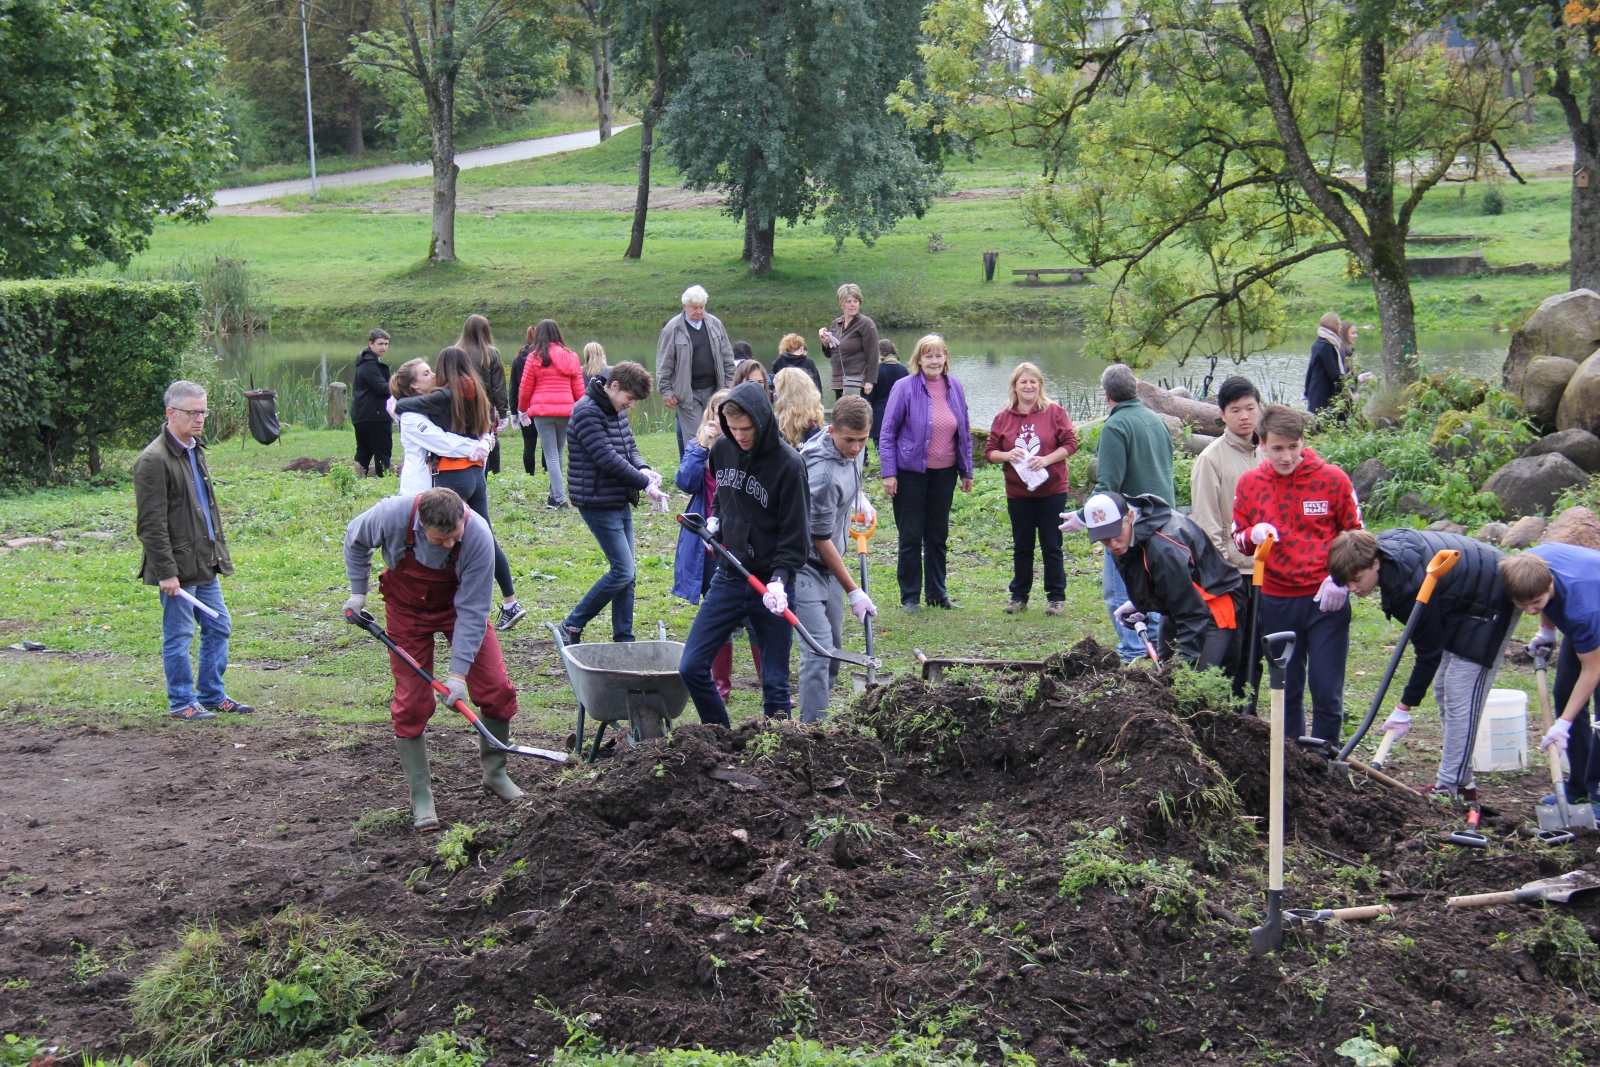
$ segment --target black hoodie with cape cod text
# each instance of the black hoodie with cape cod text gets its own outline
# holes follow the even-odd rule
[[[737,446],[728,429],[725,407],[719,417],[723,433],[713,444],[710,458],[717,487],[712,512],[721,525],[716,538],[754,575],[765,582],[779,577],[792,592],[797,572],[805,564],[809,547],[808,484],[804,464],[797,452],[783,440],[764,385],[748,381],[732,390],[725,402],[735,404],[751,418],[758,434],[749,453]]]

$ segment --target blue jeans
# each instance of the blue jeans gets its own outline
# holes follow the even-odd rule
[[[1102,586],[1104,602],[1112,618],[1112,625],[1117,634],[1119,657],[1124,665],[1147,655],[1144,644],[1135,630],[1116,624],[1114,612],[1129,599],[1125,583],[1117,567],[1113,554],[1108,550],[1103,553],[1103,567]],[[1161,617],[1159,613],[1148,613],[1145,622],[1153,640],[1161,632]]]
[[[611,568],[595,582],[565,620],[567,627],[581,630],[610,603],[612,613],[613,642],[634,642],[633,625],[636,572],[631,508],[579,509],[579,513],[595,538]]]
[[[223,599],[218,579],[213,578],[209,583],[183,587],[199,600],[220,614],[214,621],[182,598],[159,593],[163,608],[163,633],[162,652],[170,710],[180,710],[197,702],[208,707],[217,707],[226,699],[223,678],[228,662],[228,644],[231,633],[231,619]],[[198,688],[190,659],[190,650],[197,622],[200,630]]]
[[[1285,675],[1285,735],[1290,741],[1305,734],[1304,695],[1309,684],[1312,704],[1311,736],[1338,744],[1342,739],[1343,706],[1351,608],[1349,601],[1338,611],[1324,612],[1317,606],[1314,596],[1280,597],[1262,594],[1258,639],[1282,631],[1294,631],[1297,641]]]
[[[790,714],[789,664],[792,633],[789,622],[767,610],[757,592],[743,579],[731,576],[719,567],[701,604],[685,644],[679,670],[703,723],[730,726],[725,704],[712,679],[711,666],[717,654],[739,627],[748,621],[760,659],[764,710],[767,717],[788,718]]]

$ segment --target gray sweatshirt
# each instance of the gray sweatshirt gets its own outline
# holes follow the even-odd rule
[[[490,527],[477,513],[467,510],[468,524],[459,548],[455,570],[459,583],[455,598],[456,620],[451,642],[450,671],[464,676],[469,672],[484,637],[493,596],[494,540]],[[403,557],[414,497],[388,497],[349,522],[345,540],[345,562],[351,592],[364,595],[368,592],[372,551],[380,549],[386,566],[393,569]],[[419,524],[415,533],[414,557],[422,566],[442,570],[452,550],[431,543]]]
[[[831,539],[842,557],[845,551],[849,522],[856,497],[861,488],[864,451],[854,460],[846,459],[838,450],[830,433],[822,431],[801,446],[800,454],[806,468],[809,492],[808,522],[811,541],[808,545],[808,565],[818,574],[831,574],[816,551],[815,540]]]

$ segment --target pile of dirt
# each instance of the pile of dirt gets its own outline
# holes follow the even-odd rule
[[[195,887],[180,913],[242,919],[295,902],[374,923],[410,943],[410,956],[360,1020],[395,1051],[440,1028],[488,1039],[500,1063],[527,1062],[566,1042],[574,1019],[609,1044],[753,1050],[788,1031],[852,1045],[929,1032],[977,1042],[988,1060],[1020,1048],[1040,1062],[1255,1063],[1293,1052],[1308,1063],[1344,1063],[1333,1050],[1365,1029],[1418,1064],[1556,1063],[1564,1051],[1600,1061],[1600,1039],[1586,998],[1557,986],[1521,944],[1544,918],[1532,907],[1448,913],[1445,895],[1508,888],[1581,862],[1595,841],[1553,854],[1506,832],[1486,856],[1443,845],[1451,811],[1414,795],[1329,776],[1312,757],[1289,753],[1290,904],[1304,907],[1399,901],[1394,919],[1296,930],[1281,957],[1249,957],[1245,929],[1259,920],[1264,865],[1267,724],[1235,714],[1178,715],[1164,684],[1087,641],[1026,679],[974,675],[934,687],[908,680],[874,692],[831,728],[751,724],[734,731],[690,724],[593,766],[519,767],[529,797],[481,825],[454,875],[432,854],[440,839],[397,826],[351,850],[299,855],[297,879],[261,872]],[[13,1015],[50,1011],[78,1047],[116,1045],[126,1017],[20,956],[0,968],[36,976]],[[464,787],[440,790],[441,812],[459,820],[471,799]],[[151,920],[130,907],[124,919],[148,933]],[[1597,935],[1593,909],[1571,909]],[[358,854],[364,870],[331,869]],[[43,930],[13,948],[45,944]]]

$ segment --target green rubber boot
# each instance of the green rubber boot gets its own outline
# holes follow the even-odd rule
[[[431,789],[429,763],[425,740],[420,736],[416,738],[395,738],[396,748],[408,785],[414,829],[421,831],[438,830],[440,826]]]
[[[507,754],[492,748],[484,738],[479,736],[480,756],[483,774],[482,780],[485,791],[507,801],[519,799],[525,794],[506,774]],[[509,742],[510,720],[495,720],[484,717],[480,720],[491,735],[504,744]]]

